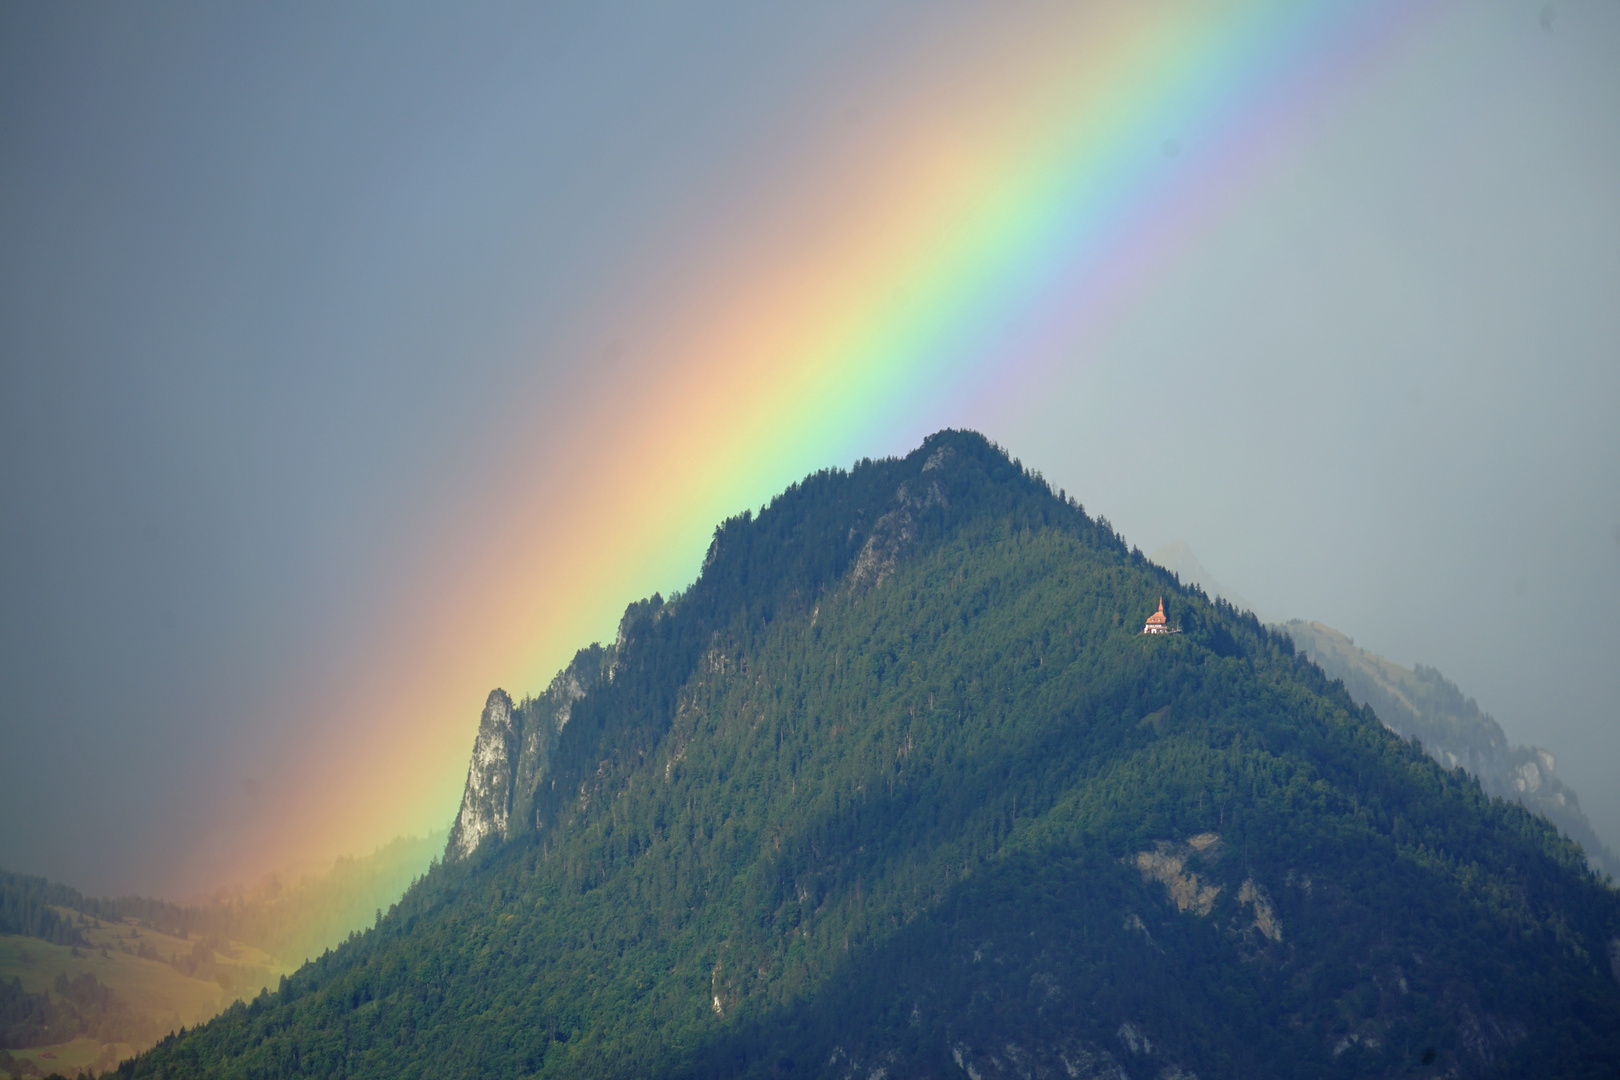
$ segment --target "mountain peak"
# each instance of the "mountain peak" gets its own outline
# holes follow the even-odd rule
[[[128,1075],[474,1075],[482,1077],[979,1076],[1203,1077],[1572,1075],[1620,1057],[1620,992],[1604,961],[1620,943],[1620,901],[1551,827],[1390,732],[1274,630],[1189,588],[976,434],[945,431],[908,456],[817,473],[717,528],[699,579],[675,601],[631,604],[614,644],[584,649],[538,699],[486,702],[452,853],[369,932],[298,973],[281,992],[140,1058]],[[1159,597],[1180,635],[1140,634]]]

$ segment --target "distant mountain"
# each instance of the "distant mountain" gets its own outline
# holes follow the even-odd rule
[[[1620,1059],[1620,899],[1550,825],[1398,737],[1275,631],[1175,579],[977,435],[944,431],[907,457],[819,473],[717,529],[698,581],[682,595],[632,604],[612,645],[584,650],[539,699],[489,695],[446,857],[370,930],[301,969],[280,987],[126,1064],[122,1077],[993,1077],[1157,1078],[1602,1076]],[[1161,595],[1177,635],[1140,633]]]
[[[1175,541],[1155,549],[1149,556],[1150,560],[1177,575],[1183,584],[1197,585],[1212,598],[1224,599],[1239,611],[1252,611],[1254,606],[1244,598],[1224,586],[1199,562],[1190,546],[1184,541]]]
[[[1355,703],[1370,706],[1384,724],[1405,737],[1418,737],[1428,752],[1448,768],[1463,768],[1478,778],[1488,793],[1521,804],[1544,816],[1582,846],[1594,868],[1620,879],[1620,861],[1597,835],[1579,805],[1575,792],[1554,773],[1554,755],[1539,747],[1511,746],[1499,724],[1436,669],[1419,664],[1411,670],[1356,646],[1351,639],[1323,623],[1295,619],[1276,626],[1332,678],[1342,680]],[[1176,574],[1183,584],[1197,585],[1212,597],[1223,598],[1240,610],[1252,610],[1252,604],[1217,581],[1183,540],[1158,547],[1148,558]]]
[[[33,935],[0,935],[0,1075],[77,1074],[81,1068],[107,1069],[172,1032],[211,1019],[239,996],[251,997],[286,972],[273,958],[243,943],[211,936],[183,937],[138,924],[133,919],[105,920],[58,908],[58,915],[74,929],[75,943],[62,945]]]
[[[374,924],[377,912],[398,901],[412,882],[427,873],[440,849],[444,832],[422,836],[400,836],[365,856],[344,856],[317,871],[296,875],[272,874],[252,888],[220,890],[198,909],[210,926],[217,926],[220,932],[253,945],[294,967],[341,944],[347,937]]]
[[[1411,670],[1356,646],[1351,639],[1323,623],[1292,620],[1279,627],[1330,677],[1342,680],[1353,701],[1369,706],[1388,727],[1404,736],[1418,738],[1429,753],[1449,768],[1462,768],[1478,778],[1487,793],[1522,804],[1545,817],[1583,846],[1594,867],[1620,879],[1620,861],[1595,833],[1579,805],[1574,791],[1554,774],[1554,755],[1541,748],[1510,745],[1499,723],[1437,670],[1420,664]]]

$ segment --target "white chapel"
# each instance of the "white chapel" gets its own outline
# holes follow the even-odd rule
[[[1142,634],[1155,634],[1178,633],[1179,629],[1168,626],[1164,609],[1162,595],[1159,600],[1158,610],[1147,618]]]

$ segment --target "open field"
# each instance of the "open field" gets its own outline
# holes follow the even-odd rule
[[[132,1056],[143,1048],[130,1043],[104,1043],[88,1037],[80,1037],[64,1044],[8,1051],[14,1059],[32,1061],[39,1075],[46,1076],[54,1072],[72,1076],[90,1067],[103,1071],[113,1066],[119,1061]],[[0,1075],[8,1075],[1,1066]]]
[[[180,908],[169,904],[163,926],[191,925],[190,936],[177,936],[142,925],[133,917],[112,921],[89,913],[123,911],[112,902],[86,900],[83,907],[52,907],[86,942],[80,945],[55,945],[41,938],[0,934],[0,980],[18,979],[23,990],[63,1003],[57,980],[73,981],[89,974],[112,994],[112,1003],[80,1021],[70,1009],[66,1029],[51,1033],[62,1041],[5,1051],[28,1067],[28,1075],[75,1074],[92,1066],[98,1073],[182,1027],[196,1027],[239,999],[248,1000],[294,971],[305,957],[314,957],[372,923],[378,911],[387,909],[443,848],[444,836],[400,837],[364,857],[343,857],[317,869],[269,875],[254,889],[221,890],[184,919]],[[12,1075],[0,1057],[0,1080]],[[34,1039],[18,1030],[11,1037]]]
[[[104,1043],[84,1036],[61,1044],[10,1050],[14,1058],[33,1060],[42,1075],[55,1070],[70,1075],[92,1065],[102,1069],[132,1054],[171,1031],[196,1025],[214,1016],[238,998],[250,999],[289,970],[261,950],[229,941],[213,952],[213,969],[217,979],[184,975],[169,962],[190,956],[198,943],[128,924],[103,923],[81,929],[90,947],[58,946],[30,936],[0,935],[0,979],[18,978],[26,991],[53,993],[58,975],[72,978],[88,972],[128,1006],[139,1024],[151,1037],[135,1042]],[[137,949],[147,952],[147,956],[134,955]]]

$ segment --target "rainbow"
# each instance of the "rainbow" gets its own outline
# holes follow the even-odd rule
[[[684,261],[663,292],[625,302],[645,306],[638,349],[582,364],[567,399],[541,403],[534,436],[502,436],[505,467],[471,485],[414,586],[401,588],[353,682],[298,705],[312,715],[287,722],[289,786],[274,825],[240,845],[246,866],[368,849],[399,833],[444,827],[456,806],[480,703],[492,685],[520,694],[539,690],[580,644],[607,636],[626,601],[690,582],[715,524],[819,467],[910,447],[930,430],[984,415],[985,405],[1030,393],[1055,366],[1082,362],[1086,346],[1196,231],[1234,203],[1277,151],[1309,129],[1312,109],[1365,79],[1387,49],[1434,14],[1406,4],[1239,1],[1207,4],[1084,4],[1034,16],[997,4],[961,21],[949,37],[897,59],[891,92],[854,129],[832,124],[788,154],[782,185],[739,211],[736,227]]]

